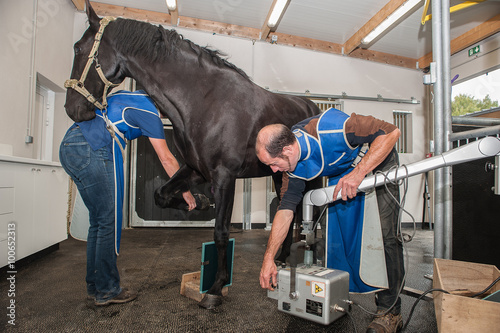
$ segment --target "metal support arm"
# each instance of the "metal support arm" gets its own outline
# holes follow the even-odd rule
[[[494,137],[487,137],[468,144],[448,151],[440,155],[397,168],[388,172],[386,176],[378,174],[367,177],[363,180],[358,188],[358,192],[365,191],[382,185],[388,181],[396,181],[446,166],[450,166],[487,157],[498,155],[500,152],[500,140]],[[341,198],[341,192],[338,193],[337,198],[333,199],[333,194],[336,186],[331,186],[323,188],[309,191],[304,197],[303,204],[303,220],[305,224],[311,224],[313,213],[313,206],[321,206],[335,201]]]

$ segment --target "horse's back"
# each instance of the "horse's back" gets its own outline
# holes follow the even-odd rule
[[[316,104],[306,98],[296,96],[280,94],[265,91],[266,95],[261,101],[261,105],[257,102],[254,106],[255,118],[252,123],[242,123],[238,127],[240,131],[247,133],[246,147],[243,166],[238,173],[238,178],[246,178],[266,176],[272,174],[272,170],[260,162],[257,157],[255,151],[255,141],[258,133],[264,126],[277,123],[283,124],[290,128],[299,122],[320,113],[320,111]]]

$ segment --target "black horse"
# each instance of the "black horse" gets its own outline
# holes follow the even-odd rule
[[[163,207],[168,206],[173,194],[201,181],[211,183],[214,195],[216,214],[214,238],[218,252],[218,270],[215,282],[199,305],[212,309],[223,301],[221,291],[228,279],[226,249],[228,243],[230,222],[234,199],[236,179],[271,175],[271,169],[259,162],[255,153],[255,140],[258,131],[267,124],[282,123],[289,126],[320,112],[314,103],[304,98],[275,94],[255,85],[243,71],[221,57],[218,52],[197,45],[185,39],[174,30],[167,30],[160,26],[133,20],[108,18],[100,19],[86,0],[86,10],[90,26],[74,47],[75,56],[70,80],[66,81],[67,92],[65,108],[68,115],[73,121],[85,121],[95,117],[94,106],[105,107],[107,90],[110,86],[121,83],[127,76],[135,79],[155,101],[162,114],[170,119],[173,125],[175,145],[186,162],[171,179],[155,193],[156,203]]]

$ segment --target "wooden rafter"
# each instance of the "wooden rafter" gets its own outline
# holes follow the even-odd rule
[[[355,58],[367,60],[375,62],[387,64],[412,69],[417,69],[417,59],[410,58],[408,57],[398,56],[386,53],[365,49],[359,48],[351,52],[349,56]]]
[[[179,23],[177,27],[193,29],[254,40],[260,39],[261,34],[261,30],[242,26],[181,16],[179,16]],[[92,6],[98,15],[103,16],[110,15],[108,16],[122,17],[164,25],[171,25],[171,15],[164,13],[111,5],[96,2],[92,2]],[[342,45],[325,41],[279,33],[275,33],[278,37],[279,44],[335,54],[342,54]],[[357,50],[351,53],[352,57],[414,69],[415,69],[417,60],[409,58],[367,50]],[[270,40],[270,36],[265,40]]]
[[[344,54],[348,55],[360,45],[362,40],[376,27],[405,2],[407,0],[391,0],[364,25],[352,36],[348,39],[344,45]]]
[[[245,38],[258,39],[260,30],[258,29],[241,26],[206,20],[182,16],[179,16],[179,22],[178,27],[194,29],[204,31],[211,32],[223,35],[227,35]],[[103,16],[111,16],[128,18],[147,22],[165,25],[171,25],[171,15],[165,13],[112,5],[105,4],[96,2],[92,2],[92,6],[98,15]]]
[[[279,19],[277,23],[276,24],[272,29],[268,26],[268,22],[272,12],[276,4],[277,0],[274,0],[268,12],[267,16],[261,29],[260,35],[260,39],[262,40],[266,40],[270,33],[271,32],[277,31],[276,30],[279,24],[280,20]],[[284,8],[282,15],[283,16],[288,6],[289,2],[288,0],[287,3]]]
[[[488,37],[492,36],[496,33],[500,32],[500,14],[492,18],[451,41],[450,46],[450,54],[452,55],[473,45]],[[429,66],[432,61],[433,57],[431,52],[422,57],[418,60],[419,64],[419,68],[423,69]]]
[[[85,0],[72,0],[73,3],[77,9],[77,10],[81,11],[85,10]]]
[[[176,7],[175,10],[169,10],[169,13],[171,17],[171,25],[175,27],[178,25],[179,17],[178,7]]]
[[[291,35],[287,34],[277,33],[272,34],[277,35],[279,44],[284,45],[303,48],[322,52],[331,53],[340,55],[342,52],[342,45],[334,43],[310,38]],[[272,39],[268,36],[268,40]]]

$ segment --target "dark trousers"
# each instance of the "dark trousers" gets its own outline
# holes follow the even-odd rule
[[[396,300],[396,304],[390,313],[399,314],[401,310],[401,299],[397,296],[404,277],[404,267],[403,250],[402,245],[397,236],[397,230],[398,216],[400,208],[391,196],[389,192],[399,201],[399,186],[390,184],[386,187],[382,186],[376,188],[376,192],[380,217],[386,263],[389,288],[379,292],[376,295],[376,301],[378,310],[388,310]],[[398,153],[394,149],[383,163],[377,167],[374,171],[387,171],[392,167],[399,164]]]
[[[105,301],[114,297],[121,292],[119,273],[117,267],[117,256],[115,250],[115,190],[113,161],[108,159],[109,153],[105,147],[95,151],[90,146],[83,135],[79,127],[74,127],[67,132],[60,146],[60,160],[63,167],[74,181],[85,204],[89,211],[90,224],[87,242],[87,273],[86,278],[88,295],[95,296],[97,302]]]

